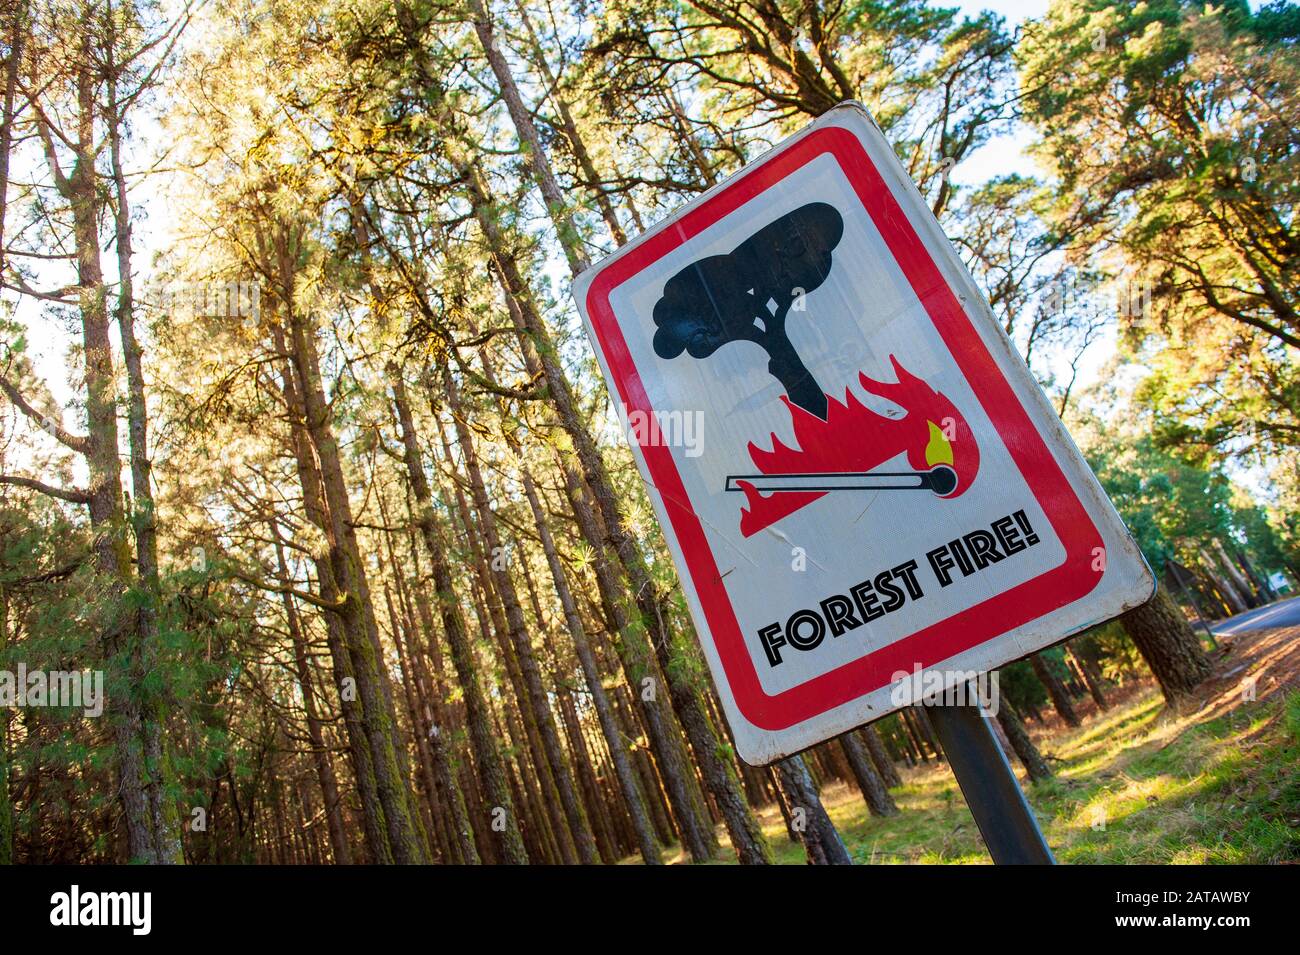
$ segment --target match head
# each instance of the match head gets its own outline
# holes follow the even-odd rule
[[[940,496],[946,496],[950,494],[956,489],[958,481],[956,472],[950,467],[940,465],[929,471],[929,483],[932,490]]]

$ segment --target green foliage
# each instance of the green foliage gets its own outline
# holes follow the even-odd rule
[[[1167,560],[1176,559],[1196,563],[1195,548],[1234,533],[1231,483],[1219,470],[1202,464],[1192,463],[1156,443],[1151,437],[1126,438],[1117,436],[1112,442],[1094,444],[1086,453],[1090,464],[1153,567],[1161,571]]]
[[[1073,238],[1072,256],[1104,265],[1121,296],[1145,288],[1151,302],[1120,317],[1129,354],[1148,372],[1137,399],[1155,411],[1153,431],[1168,445],[1193,443],[1233,454],[1295,448],[1300,391],[1294,352],[1300,344],[1300,259],[1294,210],[1300,194],[1300,58],[1294,40],[1299,17],[1294,3],[1278,2],[1253,12],[1246,0],[1207,5],[1191,0],[1157,0],[1131,5],[1098,0],[1055,0],[1044,19],[1030,24],[1016,54],[1027,99],[1027,115],[1040,137],[1034,151],[1054,175],[1054,229]]]
[[[1098,657],[1103,675],[1107,680],[1119,685],[1147,672],[1145,664],[1138,649],[1119,622],[1110,622],[1090,631],[1089,638],[1095,641],[1098,648]]]
[[[1000,694],[1021,714],[1029,714],[1042,708],[1049,701],[1046,689],[1034,673],[1031,664],[1024,659],[1002,667],[998,672]]]

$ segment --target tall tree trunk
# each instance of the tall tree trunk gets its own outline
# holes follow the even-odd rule
[[[513,303],[511,307],[522,336],[535,342],[546,366],[546,379],[558,407],[560,423],[575,441],[583,467],[607,526],[602,545],[589,537],[601,558],[606,547],[618,556],[629,578],[628,589],[634,596],[651,643],[666,642],[668,636],[655,622],[658,617],[656,597],[646,568],[635,546],[623,527],[612,490],[599,455],[577,412],[571,386],[558,362],[546,328],[528,302],[529,317],[522,321]],[[567,212],[535,129],[512,81],[503,88],[513,118],[521,127],[521,139],[537,146],[529,154],[540,176],[549,180],[542,188],[554,221],[571,223],[561,238],[571,268],[575,273],[585,266],[585,258],[577,251],[580,241]],[[487,194],[476,166],[468,165],[464,169],[476,216],[492,248],[493,257],[502,271],[508,302],[524,302],[528,291],[513,256],[505,251],[500,232],[488,207]],[[708,858],[714,840],[711,828],[693,833],[702,840],[692,852],[693,856]],[[499,51],[489,42],[485,47],[494,70],[509,75]],[[731,833],[741,853],[752,847],[743,826]],[[438,86],[442,82],[425,57],[421,59],[423,78]],[[758,827],[736,786],[734,799],[720,800],[734,805],[738,799],[755,831]],[[490,31],[482,6],[477,7],[476,31],[480,23]],[[614,628],[624,636],[631,636],[625,628]],[[633,649],[633,656],[644,661],[644,655]],[[659,748],[663,749],[664,737],[660,733]],[[681,805],[675,807],[679,814],[686,811]],[[612,545],[619,540],[624,550]],[[669,784],[677,786],[680,777]],[[656,719],[646,711],[648,720]]]
[[[14,863],[13,830],[13,805],[10,792],[9,745],[10,707],[0,708],[0,865],[7,866]],[[4,654],[8,647],[9,631],[9,601],[6,589],[0,584],[0,654]]]
[[[395,545],[392,530],[383,533],[402,618],[393,618],[394,640],[402,660],[403,673],[409,674],[413,697],[412,726],[418,738],[417,743],[432,775],[430,796],[448,833],[447,848],[449,855],[461,864],[478,864],[480,860],[474,843],[463,794],[455,778],[449,752],[440,729],[432,719],[433,688],[414,637],[415,627]],[[392,527],[383,497],[379,495],[380,514],[385,527]],[[403,625],[411,638],[405,645],[398,631]]]
[[[506,705],[501,706],[509,732],[510,745],[505,748],[508,766],[518,770],[511,773],[512,790],[517,806],[521,808],[521,831],[532,862],[536,864],[559,865],[569,861],[561,852],[559,838],[563,836],[563,830],[557,837],[556,827],[564,825],[562,817],[557,820],[548,812],[547,798],[541,794],[539,785],[544,769],[537,764],[541,757],[539,751],[531,748],[526,733],[521,727],[521,707]]]
[[[0,115],[0,275],[6,274],[8,266],[5,243],[5,222],[8,206],[8,187],[10,179],[10,155],[12,150],[15,112],[14,104],[28,30],[27,15],[27,3],[23,0],[12,0],[6,6],[7,17],[4,25],[9,53],[5,60],[4,78],[5,82]]]
[[[1053,772],[1031,739],[1023,723],[1006,699],[1000,700],[996,717],[1017,757],[1025,768],[1032,783],[1052,778]]]
[[[538,345],[535,353],[525,344],[526,358],[539,361],[561,425],[576,446],[586,482],[595,500],[604,532],[594,540],[584,530],[584,534],[600,554],[608,548],[621,563],[648,639],[660,662],[674,706],[705,779],[723,813],[733,843],[741,857],[756,862],[770,857],[759,827],[741,791],[733,769],[718,756],[719,742],[699,703],[697,690],[678,666],[664,666],[673,653],[673,636],[667,629],[657,593],[635,541],[627,531],[604,465],[579,413],[568,378],[559,363],[547,331],[533,305],[517,263],[502,245],[500,232],[487,207],[487,196],[476,173],[470,183],[477,215],[497,259],[510,310],[525,341]],[[712,843],[711,829],[704,837]]]
[[[281,596],[293,649],[296,669],[303,702],[303,707],[317,780],[321,791],[333,859],[336,864],[349,865],[352,861],[343,818],[339,788],[317,711],[314,682],[312,678],[306,640],[295,604],[287,590],[291,583],[277,519],[272,518],[269,522],[276,553],[278,574],[282,586],[286,589]]]
[[[446,822],[452,839],[457,845],[457,854],[463,864],[491,863],[491,840],[485,837],[484,818],[473,777],[468,767],[461,764],[453,747],[457,727],[461,724],[455,707],[447,704],[447,675],[441,647],[436,638],[432,612],[420,567],[420,546],[415,524],[412,520],[408,525],[408,553],[413,569],[410,603],[414,604],[426,652],[413,651],[417,672],[425,687],[424,698],[428,707],[426,723],[430,746],[439,772],[447,771],[447,778],[439,777],[438,782],[445,796],[460,803],[463,820],[454,817]],[[407,512],[414,513],[408,483]],[[432,664],[432,671],[425,663],[426,658]]]
[[[865,743],[874,764],[888,788],[894,788],[902,785],[902,779],[896,768],[892,759],[875,726],[869,725],[858,731]]]
[[[104,120],[108,130],[110,162],[114,187],[118,288],[116,319],[122,344],[127,384],[127,416],[133,498],[131,519],[136,543],[136,568],[140,598],[137,613],[138,649],[143,686],[151,685],[150,675],[157,672],[158,619],[161,597],[157,550],[157,533],[148,442],[147,409],[141,347],[135,332],[131,210],[122,155],[122,118],[119,112],[115,22],[111,17],[107,34],[107,101]],[[146,790],[160,862],[172,864],[183,862],[178,809],[166,795],[169,763],[162,736],[164,697],[155,691],[145,691],[140,702],[142,740],[145,758]]]
[[[409,745],[401,726],[397,727],[398,740],[404,749],[409,746],[414,752],[414,769],[417,784],[422,791],[423,799],[418,800],[412,795],[412,810],[421,812],[425,833],[433,841],[435,816],[443,816],[438,787],[435,781],[431,755],[427,745],[427,738],[423,732],[419,705],[416,699],[414,673],[402,634],[402,623],[398,617],[390,585],[386,580],[383,584],[384,598],[390,624],[390,635],[397,652],[399,672],[398,676],[405,708],[410,738]],[[448,843],[440,846],[444,856],[454,851]]]
[[[506,864],[525,864],[528,860],[519,828],[487,702],[479,678],[478,670],[436,520],[430,488],[424,470],[404,381],[398,376],[392,383],[394,404],[398,417],[408,478],[418,510],[415,519],[429,559],[440,612],[453,663],[464,698],[471,745],[483,791],[493,813],[494,855]]]
[[[649,865],[661,864],[660,851],[628,757],[627,748],[621,736],[603,685],[602,677],[580,616],[534,483],[531,473],[520,460],[521,472],[524,489],[566,622],[610,755],[644,862]]]
[[[1262,600],[1242,570],[1227,552],[1221,540],[1216,538],[1214,542],[1215,553],[1219,559],[1220,565],[1231,580],[1234,586],[1241,595],[1248,608],[1252,609],[1261,605]]]
[[[1214,556],[1202,546],[1199,551],[1206,574],[1212,582],[1215,589],[1219,594],[1229,615],[1236,615],[1250,609],[1245,594],[1241,593],[1231,581],[1222,575],[1222,570]]]
[[[392,855],[386,835],[387,828],[375,778],[369,736],[366,730],[363,709],[356,697],[353,659],[345,637],[343,620],[337,613],[326,611],[324,617],[333,678],[345,727],[350,759],[361,803],[363,827],[370,861],[377,864],[392,863]],[[311,524],[327,537],[330,532],[321,479],[305,424],[306,411],[288,359],[288,347],[280,327],[272,325],[272,340],[277,353],[283,356],[280,374],[280,387],[290,431],[289,443],[293,451],[303,496],[303,508]],[[331,607],[339,603],[340,594],[329,553],[316,553],[313,558],[320,595],[324,603]],[[293,278],[281,275],[279,285],[292,288]]]
[[[713,786],[738,859],[745,865],[771,864],[772,856],[762,829],[741,792],[734,770],[719,754],[719,741],[704,715],[696,695],[692,706],[693,689],[680,678],[662,677],[665,659],[672,670],[671,648],[655,649],[659,669],[647,669],[645,657],[639,655],[630,665],[629,679],[638,695],[645,699],[638,675],[649,674],[654,686],[667,684],[673,706],[690,741],[697,762],[705,772],[706,781]],[[577,474],[568,472],[569,501],[584,536],[594,548],[604,548],[604,536],[586,498],[586,490]],[[707,858],[713,854],[711,825],[705,832],[698,832],[705,824],[688,792],[681,790],[673,799],[679,820],[686,826],[682,838],[687,839],[692,829],[703,838],[692,854],[699,861],[697,852]],[[621,600],[615,596],[607,599],[606,592],[618,586],[611,582],[601,587],[607,615],[613,615],[615,630],[626,636],[616,645],[623,649],[643,643],[637,634],[630,631]],[[666,778],[671,796],[682,780],[672,768],[666,768]],[[652,722],[660,718],[654,706],[642,709]],[[597,563],[598,581],[611,571]],[[655,612],[656,621],[662,629],[662,616]]]
[[[1082,643],[1083,638],[1079,638],[1068,645],[1068,651],[1075,662],[1091,697],[1101,711],[1108,710],[1109,705],[1103,689],[1103,676],[1095,658]]]
[[[1055,709],[1068,726],[1077,727],[1082,724],[1075,711],[1067,689],[1041,653],[1036,653],[1030,658],[1031,666],[1035,674],[1046,689]]]
[[[435,750],[433,743],[439,735],[432,728],[427,675],[421,656],[420,634],[403,583],[404,569],[398,561],[394,544],[395,531],[384,508],[381,512],[381,518],[386,529],[383,533],[392,573],[389,581],[385,581],[385,593],[394,645],[397,651],[402,684],[408,698],[408,710],[412,737],[417,753],[425,797],[419,802],[431,848],[438,847],[437,861],[453,864],[465,864],[459,849],[459,837],[454,833],[450,818],[457,810],[444,784],[448,780],[454,781],[449,765],[438,766],[439,760],[446,760],[446,752]],[[471,832],[462,798],[459,802],[459,825],[464,836]]]
[[[582,787],[588,816],[601,860],[605,864],[616,864],[620,858],[614,836],[608,824],[609,820],[602,812],[603,797],[581,725],[572,690],[557,687],[556,694],[558,700],[561,719],[568,741],[576,776]]]
[[[662,844],[670,844],[679,840],[679,833],[673,819],[673,798],[660,778],[652,755],[655,745],[655,735],[646,730],[651,743],[648,748],[638,747],[632,755],[633,766],[636,770],[641,792],[653,822],[657,840]],[[643,722],[638,721],[631,699],[629,687],[625,683],[615,688],[611,701],[614,705],[620,733],[626,739],[635,739],[643,730]]]
[[[556,179],[544,144],[505,59],[497,45],[490,15],[481,0],[468,0],[467,6],[473,18],[473,26],[500,89],[520,141],[521,146],[531,165],[535,179],[559,236],[561,245],[574,276],[585,270],[588,263],[581,249],[581,237]]]
[[[909,729],[901,712],[894,717],[890,729],[889,741],[902,752],[905,761],[909,767],[915,767],[921,762],[919,754],[913,742]]]
[[[604,523],[604,547],[617,556],[628,579],[628,589],[637,603],[642,623],[656,654],[671,653],[672,636],[665,628],[658,595],[634,539],[627,533],[614,491],[596,447],[578,412],[571,386],[512,254],[506,251],[478,168],[470,164],[465,170],[475,214],[487,238],[521,334],[535,346],[560,423],[575,445],[577,456]],[[587,264],[577,229],[565,206],[541,139],[495,42],[487,12],[477,0],[470,6],[476,30],[526,151],[573,274],[581,272]],[[755,853],[756,860],[767,855],[756,820],[746,803],[733,770],[717,757],[718,739],[697,705],[689,705],[689,696],[699,691],[672,667],[666,674],[674,705],[687,702],[686,711],[677,710],[716,801],[722,809],[738,854]],[[711,827],[704,837],[713,842]]]
[[[405,864],[427,861],[423,829],[419,816],[412,811],[396,743],[396,721],[378,653],[378,627],[357,539],[345,477],[331,420],[331,412],[321,382],[314,336],[308,321],[288,297],[282,300],[291,343],[290,360],[295,372],[306,413],[306,425],[318,461],[329,521],[328,540],[341,599],[337,613],[342,619],[372,751],[375,778],[394,862]],[[287,256],[288,250],[282,247],[279,254]]]
[[[461,487],[470,482],[460,472],[439,413],[440,402],[430,389],[430,409],[448,473],[442,493],[449,492],[455,501],[462,544],[474,574],[473,595],[482,638],[489,643],[494,642],[516,700],[520,703],[517,717],[523,731],[518,743],[525,747],[535,773],[524,780],[530,794],[538,787],[544,795],[531,797],[539,815],[532,822],[532,829],[544,835],[537,842],[557,851],[556,861],[577,862],[576,850],[541,734],[539,716],[527,687],[514,645],[501,591],[494,580],[491,564],[506,555],[492,553],[484,542],[479,523],[475,521]],[[512,713],[509,718],[516,722],[516,714]],[[453,530],[453,545],[458,541]]]
[[[1233,545],[1230,556],[1242,571],[1253,589],[1261,605],[1277,599],[1277,595],[1267,578],[1259,574],[1241,546]]]
[[[471,495],[478,511],[480,528],[490,550],[492,575],[506,612],[509,633],[522,675],[529,704],[534,712],[544,749],[579,859],[584,864],[597,864],[599,860],[593,836],[574,783],[556,728],[554,718],[532,649],[528,631],[509,566],[506,550],[498,532],[495,514],[487,494],[464,406],[454,377],[446,369],[443,380],[470,485]]]
[[[790,826],[804,846],[809,865],[852,865],[852,860],[837,830],[827,814],[804,760],[796,754],[775,764],[790,816]]]
[[[890,795],[884,781],[873,765],[866,747],[853,731],[840,737],[838,741],[848,762],[849,767],[869,809],[871,815],[883,817],[897,814],[899,810]]]
[[[656,659],[645,644],[643,633],[633,627],[626,610],[629,600],[615,571],[607,560],[599,559],[592,563],[604,614],[614,635],[612,642],[626,675],[628,695],[640,703],[640,713],[659,765],[659,774],[673,809],[683,846],[696,862],[710,860],[716,847],[711,837],[709,820],[704,816],[688,755],[681,741],[681,733],[669,701],[660,690],[665,684]],[[599,522],[586,496],[586,489],[578,475],[571,471],[566,474],[566,494],[582,534],[588,542],[603,540]]]
[[[930,753],[933,752],[937,757],[941,758],[939,747],[933,733],[929,731],[928,722],[921,708],[914,705],[900,711],[903,722],[908,731],[912,743],[919,754],[922,761],[928,763],[931,758]]]
[[[601,183],[601,179],[575,121],[570,105],[560,93],[560,87],[547,59],[546,52],[536,33],[530,13],[522,0],[515,0],[515,7],[528,35],[535,63],[559,115],[561,128],[570,145],[575,161],[588,189],[593,195],[600,213],[616,244],[620,246],[627,242],[627,236],[618,219],[613,203]]]
[[[80,47],[76,66],[77,124],[74,167],[66,179],[55,165],[53,147],[46,145],[52,173],[61,194],[71,206],[79,291],[85,373],[87,434],[83,447],[89,477],[88,504],[98,570],[108,584],[104,625],[106,646],[125,661],[126,696],[118,701],[111,720],[128,852],[132,860],[154,863],[173,861],[162,852],[171,839],[159,831],[150,801],[150,748],[144,739],[143,684],[145,676],[137,622],[124,618],[129,603],[124,596],[132,586],[131,571],[132,555],[125,535],[113,360],[98,231],[101,202],[95,168],[94,139],[96,116],[91,25],[88,17],[81,25]],[[41,122],[44,137],[49,143],[50,132]]]
[[[1181,704],[1212,672],[1212,665],[1182,612],[1163,587],[1159,587],[1150,602],[1125,614],[1121,622],[1155,676],[1167,701],[1172,704]]]

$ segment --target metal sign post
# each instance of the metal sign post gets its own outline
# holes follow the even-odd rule
[[[1010,763],[979,704],[975,702],[964,704],[927,704],[926,708],[945,755],[992,858],[996,864],[1055,864],[1055,859],[1024,796]],[[966,693],[966,700],[977,699],[972,693]]]

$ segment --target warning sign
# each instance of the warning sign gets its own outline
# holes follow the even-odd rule
[[[741,753],[749,763],[766,763],[886,714],[904,703],[918,669],[950,685],[1036,651],[1147,600],[1155,583],[1136,546],[873,121],[860,106],[846,103],[579,277],[574,291],[623,421],[646,479]]]

